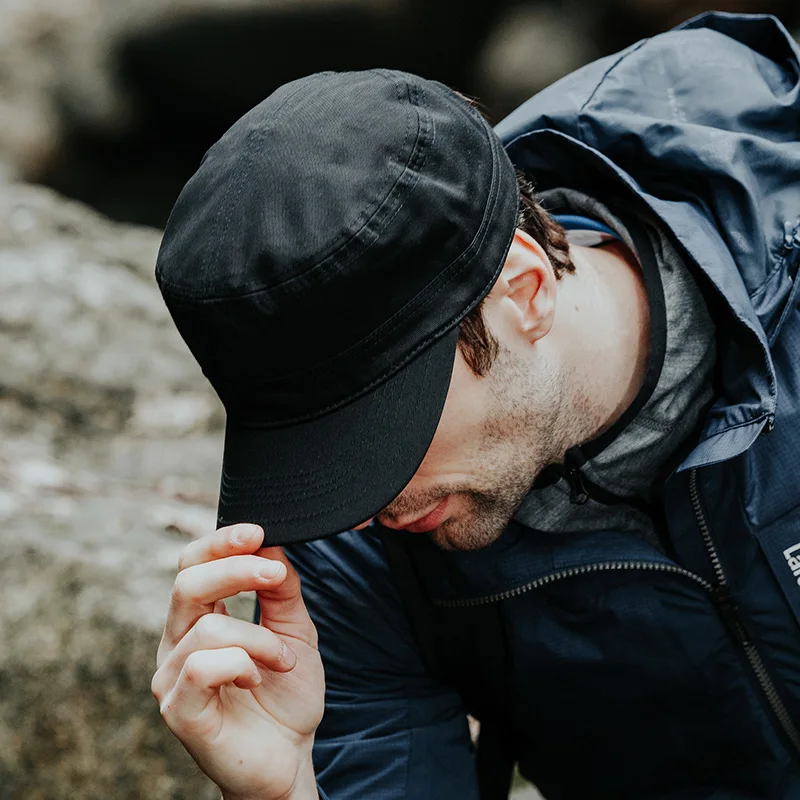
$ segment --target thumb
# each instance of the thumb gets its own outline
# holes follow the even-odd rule
[[[260,624],[277,633],[299,639],[315,647],[317,639],[316,632],[309,616],[302,597],[300,578],[293,566],[285,554],[282,547],[265,547],[258,550],[255,555],[283,563],[286,570],[286,575],[283,581],[264,590],[260,590],[256,592],[260,608]]]

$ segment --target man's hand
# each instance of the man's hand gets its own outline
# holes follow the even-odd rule
[[[188,544],[181,556],[165,627],[159,648],[152,690],[165,721],[207,775],[219,786],[226,800],[304,800],[317,797],[311,758],[313,739],[324,710],[324,674],[317,648],[317,635],[301,597],[299,578],[279,547],[259,549],[264,532],[256,525],[235,525]],[[260,626],[234,618],[225,611],[224,598],[256,589],[261,611]]]

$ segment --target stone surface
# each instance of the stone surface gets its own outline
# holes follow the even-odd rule
[[[0,0],[0,139],[0,180],[12,179],[34,170],[42,163],[52,157],[56,144],[56,115],[47,97],[46,88],[53,82],[55,65],[49,55],[42,52],[47,50],[46,41],[56,23],[58,0]]]
[[[65,203],[48,191],[16,185],[0,191],[0,352],[4,361],[0,381],[5,394],[30,407],[54,412],[67,426],[109,432],[138,430],[169,435],[220,426],[223,418],[170,321],[151,276],[159,237],[152,231],[111,224],[78,203]]]
[[[119,226],[42,188],[0,184],[0,799],[55,800],[70,798],[216,798],[218,794],[165,728],[148,688],[178,553],[190,537],[213,529],[222,412],[169,320],[151,274],[159,236],[156,231]]]

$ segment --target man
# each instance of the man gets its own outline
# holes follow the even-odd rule
[[[285,86],[238,122],[210,151],[178,200],[165,234],[156,272],[174,320],[228,409],[218,531],[187,546],[180,565],[152,687],[167,723],[227,798],[470,798],[503,796],[513,761],[550,798],[800,798],[800,460],[800,311],[796,277],[800,239],[800,71],[796,47],[774,18],[709,15],[582,69],[524,104],[492,132],[465,99],[437,84],[401,73],[322,74]],[[260,626],[227,617],[223,598],[257,589]],[[467,728],[467,711],[482,720],[477,757]]]

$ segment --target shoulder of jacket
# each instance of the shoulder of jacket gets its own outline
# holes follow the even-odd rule
[[[621,54],[618,65],[633,63],[652,59],[654,55],[673,53],[689,57],[688,68],[702,67],[704,63],[715,64],[717,56],[730,56],[748,51],[761,54],[769,58],[778,58],[781,54],[777,52],[781,45],[798,55],[798,45],[780,20],[773,15],[761,14],[739,14],[709,11],[692,18],[674,28],[639,42],[639,46],[631,48]]]

